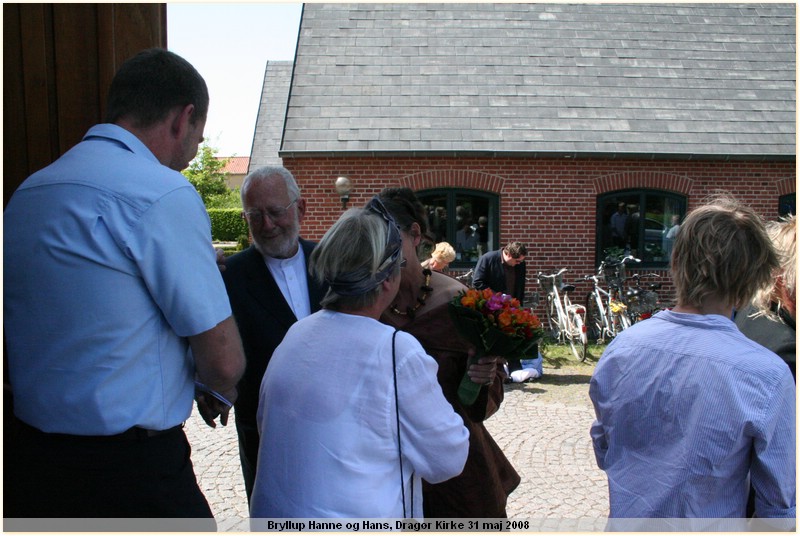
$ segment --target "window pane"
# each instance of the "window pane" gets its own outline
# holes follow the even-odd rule
[[[792,215],[796,215],[796,193],[782,195],[779,200],[779,216],[785,216],[790,214]]]
[[[599,222],[598,251],[599,255],[598,262],[608,257],[620,258],[626,254],[630,254],[651,266],[662,266],[668,263],[675,236],[685,212],[686,203],[684,198],[663,192],[642,190],[642,191],[606,194],[598,199]]]
[[[420,197],[421,202],[425,205],[428,213],[428,221],[429,231],[435,243],[447,241],[448,232],[447,225],[447,199],[446,195],[429,196]]]
[[[620,258],[625,255],[625,250],[630,248],[630,237],[631,227],[630,216],[633,208],[638,212],[639,194],[626,194],[605,196],[601,201],[601,228],[598,243],[600,244],[601,258],[612,257]]]
[[[426,206],[431,234],[436,243],[445,241],[451,244],[457,252],[453,267],[470,268],[482,254],[495,248],[499,229],[499,221],[497,216],[498,206],[497,196],[481,192],[477,193],[469,190],[451,189],[453,190],[435,190],[417,193],[417,197]],[[419,252],[422,261],[428,257],[433,246],[432,245]]]
[[[488,224],[488,201],[484,198],[458,193],[456,197],[456,236],[455,247],[457,260],[472,262],[476,262],[480,255],[480,251],[486,251],[488,244],[488,229],[487,224],[480,228],[478,222],[481,217],[485,218]]]
[[[645,212],[643,226],[644,238],[641,250],[637,249],[634,255],[644,261],[662,262],[668,260],[667,248],[671,249],[671,243],[665,244],[667,232],[671,225],[671,216],[677,213],[678,209],[670,199],[652,194],[646,196]]]

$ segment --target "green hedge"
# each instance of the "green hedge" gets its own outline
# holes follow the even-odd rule
[[[243,235],[248,236],[248,229],[246,221],[241,217],[241,209],[207,209],[210,218],[212,239],[219,241],[237,241]]]

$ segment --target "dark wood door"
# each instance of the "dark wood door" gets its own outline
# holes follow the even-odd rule
[[[107,91],[114,74],[121,63],[142,49],[167,46],[166,25],[166,4],[41,4],[3,3],[4,158],[3,165],[4,207],[15,190],[28,175],[52,162],[81,139],[90,126],[102,121],[105,110]]]

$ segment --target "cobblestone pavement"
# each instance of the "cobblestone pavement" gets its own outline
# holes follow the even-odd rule
[[[593,367],[586,365],[548,367],[545,361],[544,376],[530,383],[506,385],[505,400],[499,412],[486,422],[487,428],[521,476],[521,485],[510,495],[507,512],[510,519],[538,521],[539,530],[602,530],[608,510],[608,495],[605,474],[596,467],[589,431],[594,414],[588,395],[588,384]],[[193,449],[192,458],[200,486],[210,503],[220,531],[248,531],[246,496],[240,471],[235,428],[232,417],[229,426],[209,429],[195,412],[185,428]]]

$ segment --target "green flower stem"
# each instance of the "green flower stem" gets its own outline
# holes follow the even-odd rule
[[[458,389],[458,396],[461,403],[466,406],[471,406],[476,400],[481,390],[482,386],[472,381],[469,376],[468,373],[469,366],[477,362],[480,356],[476,355],[468,361],[467,368],[463,376]]]

